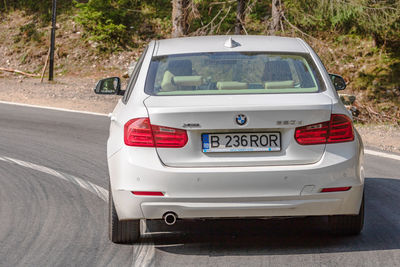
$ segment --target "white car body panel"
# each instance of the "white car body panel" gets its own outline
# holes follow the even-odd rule
[[[111,187],[114,203],[120,220],[141,219],[161,219],[166,212],[174,212],[180,218],[268,217],[273,216],[302,216],[348,214],[355,214],[359,212],[364,187],[363,147],[361,137],[356,133],[354,141],[334,144],[302,146],[293,141],[295,127],[329,120],[331,113],[351,115],[341,103],[325,69],[315,52],[301,39],[255,36],[232,36],[241,46],[234,48],[223,47],[228,36],[212,36],[174,39],[151,42],[143,61],[136,84],[127,103],[119,101],[112,115],[116,119],[111,122],[107,153]],[[231,95],[177,96],[149,96],[144,90],[148,68],[152,57],[156,55],[162,55],[213,51],[214,52],[240,51],[293,52],[310,53],[323,79],[324,92],[310,94]],[[217,129],[248,131],[266,131],[279,129],[282,133],[282,151],[248,155],[238,154],[211,156],[201,152],[200,134]],[[183,123],[199,123],[201,128],[187,129],[189,140],[186,146],[178,149],[145,147],[132,147],[124,145],[124,124],[132,119],[149,117],[153,124],[183,129]],[[343,192],[319,193],[323,187],[352,186],[351,190]],[[238,113],[245,113],[250,120],[244,127],[235,125],[233,119]],[[162,197],[133,195],[130,191],[159,191],[165,193]],[[301,121],[296,125],[282,125],[277,129],[276,122],[286,120]]]
[[[150,97],[146,99],[144,103],[148,110],[150,119],[153,124],[177,128],[182,128],[183,123],[197,123],[201,126],[193,129],[187,129],[189,140],[188,145],[179,149],[157,148],[158,155],[165,165],[175,167],[214,166],[237,166],[307,164],[317,162],[322,156],[326,145],[304,146],[292,142],[295,128],[301,126],[330,120],[332,103],[331,98],[321,92],[316,94],[281,94],[265,95],[235,95],[229,96],[223,95],[201,96],[176,96]],[[267,152],[261,153],[247,152],[210,155],[201,151],[201,133],[216,132],[270,132],[277,131],[281,132],[282,148],[280,152]],[[249,119],[246,125],[240,126],[236,124],[234,118],[238,113],[246,115]],[[289,121],[288,125],[278,125],[277,121]]]
[[[322,159],[315,164],[285,166],[231,167],[197,168],[173,168],[164,166],[159,160],[156,152],[141,148],[125,148],[109,159],[110,167],[110,177],[116,178],[111,180],[116,208],[121,219],[137,218],[160,219],[165,212],[173,211],[181,218],[190,218],[193,212],[189,207],[194,206],[195,210],[203,210],[204,214],[198,214],[194,217],[205,218],[214,217],[215,212],[231,207],[229,213],[220,213],[219,217],[241,217],[243,211],[246,217],[251,215],[242,209],[234,210],[235,203],[242,202],[256,205],[275,207],[275,209],[257,209],[251,216],[263,217],[276,216],[291,216],[349,214],[357,214],[360,205],[364,180],[364,172],[354,167],[362,165],[362,157],[359,153],[360,146],[353,144],[345,143],[338,146],[328,145]],[[165,192],[166,196],[162,197],[138,197],[131,194],[131,190],[144,191],[158,191]],[[353,186],[352,190],[346,192],[330,193],[319,193],[323,187],[339,187],[341,186]],[[276,210],[280,205],[291,206],[291,209]],[[151,217],[145,216],[152,213]],[[165,203],[159,205],[153,203]]]
[[[232,35],[231,37],[241,45],[233,48],[226,47],[224,44],[230,36],[214,36],[192,37],[188,37],[176,39],[170,39],[162,40],[162,45],[158,45],[154,53],[155,56],[178,54],[209,52],[222,52],[233,51],[237,52],[246,51],[258,51],[262,52],[266,51],[271,52],[290,52],[303,53],[308,52],[306,47],[300,43],[303,42],[299,39],[283,37],[267,36]]]

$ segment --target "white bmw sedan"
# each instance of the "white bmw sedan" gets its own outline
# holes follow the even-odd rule
[[[352,117],[341,102],[336,91],[346,88],[344,80],[339,75],[328,74],[316,53],[302,39],[258,36],[207,36],[151,41],[137,63],[125,90],[121,90],[120,79],[116,77],[99,80],[94,92],[101,94],[119,94],[123,96],[110,116],[111,122],[107,151],[110,181],[110,239],[116,243],[131,243],[140,239],[140,219],[162,219],[171,226],[178,220],[193,219],[290,217],[301,216],[328,216],[328,224],[332,231],[339,234],[357,234],[362,230],[364,217],[364,177],[362,140],[352,124]]]

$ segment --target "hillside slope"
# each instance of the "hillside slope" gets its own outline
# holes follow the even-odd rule
[[[336,73],[342,75],[348,83],[348,88],[345,93],[354,94],[357,98],[355,105],[362,111],[358,121],[365,122],[375,121],[380,122],[386,121],[400,125],[400,49],[394,51],[377,46],[375,41],[372,37],[364,38],[354,34],[345,35],[333,32],[317,32],[311,33],[316,37],[310,37],[292,27],[278,34],[289,36],[296,36],[306,39],[321,57],[329,72]],[[98,50],[98,43],[89,39],[83,27],[74,20],[78,10],[74,9],[67,14],[61,14],[58,18],[56,37],[55,72],[57,76],[76,77],[88,77],[96,79],[101,77],[114,75],[121,76],[125,73],[130,62],[137,59],[139,53],[147,41],[139,36],[133,37],[137,42],[135,46],[128,46],[115,50]],[[6,13],[0,14],[0,67],[23,70],[31,73],[40,74],[48,54],[50,28],[48,24],[41,21],[35,15],[28,15],[22,11],[18,10]],[[151,34],[160,38],[168,38],[170,34],[163,29],[152,28],[157,34]],[[249,22],[249,28],[260,33],[265,33],[260,24],[254,25],[254,22]],[[6,78],[13,74],[0,72],[0,78]]]
[[[133,50],[121,51],[117,53],[99,53],[96,49],[95,44],[86,41],[82,38],[83,30],[73,19],[71,15],[60,15],[57,19],[56,42],[55,53],[55,71],[56,75],[74,75],[100,77],[104,74],[108,73],[113,74],[120,74],[126,70],[130,62],[137,58],[139,51]],[[39,74],[43,68],[49,49],[51,27],[48,25],[44,25],[33,15],[27,15],[22,10],[0,15],[0,67],[17,69],[32,73]],[[0,72],[0,77],[7,75]]]

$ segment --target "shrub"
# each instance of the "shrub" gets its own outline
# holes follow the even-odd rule
[[[342,34],[357,34],[363,36],[372,36],[378,46],[385,45],[389,46],[396,45],[400,42],[400,0],[385,0],[381,1],[359,0],[333,0],[329,1],[311,0],[287,0],[285,3],[285,14],[290,21],[305,30],[312,32],[335,31]]]
[[[85,36],[88,40],[96,42],[98,44],[97,49],[104,51],[113,51],[121,47],[125,46],[129,38],[129,32],[130,28],[135,22],[135,18],[130,11],[132,7],[136,5],[136,1],[128,0],[90,0],[86,3],[79,3],[75,2],[75,5],[79,10],[75,19],[79,23],[85,28]]]
[[[28,13],[37,15],[42,21],[49,21],[51,18],[52,4],[52,0],[0,0],[0,11],[11,11],[17,9],[24,10]],[[57,0],[57,11],[58,13],[70,10],[73,5],[73,0]]]

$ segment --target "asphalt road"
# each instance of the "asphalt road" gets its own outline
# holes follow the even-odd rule
[[[109,121],[107,117],[0,104],[0,266],[215,266],[400,266],[400,161],[366,155],[366,221],[364,230],[361,235],[354,237],[335,237],[328,234],[323,218],[314,218],[279,220],[251,220],[181,221],[169,228],[160,222],[148,222],[141,244],[131,245],[115,245],[108,240],[107,225],[108,210],[104,192],[108,188],[105,144],[108,134]]]

